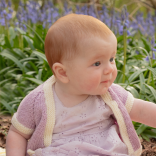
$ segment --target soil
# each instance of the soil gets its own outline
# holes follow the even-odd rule
[[[0,147],[5,148],[6,146],[6,137],[9,130],[9,128],[11,124],[11,116],[4,116],[0,115]],[[141,156],[156,156],[156,139],[154,138],[150,139],[150,142],[149,142],[145,140],[140,139],[142,140],[140,140],[142,145],[142,150],[143,148]]]

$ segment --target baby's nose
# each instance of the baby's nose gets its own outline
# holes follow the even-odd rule
[[[104,74],[106,75],[113,72],[113,68],[112,64],[108,64],[104,69]]]

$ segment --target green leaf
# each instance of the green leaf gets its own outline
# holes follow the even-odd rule
[[[1,90],[0,92],[0,96],[4,98],[7,98],[8,96],[6,93]],[[1,82],[0,81],[0,83],[1,83]]]
[[[139,70],[135,72],[130,76],[128,80],[129,84],[135,79],[143,72],[147,70],[146,69],[143,69]]]
[[[40,37],[38,33],[32,29],[29,25],[23,22],[28,28],[34,32],[43,44],[44,46],[44,40]]]
[[[136,131],[137,134],[139,135],[144,132],[144,131],[148,126],[143,124],[142,123]]]
[[[123,41],[123,36],[122,35],[118,37],[117,36],[117,41],[118,43],[122,41]]]
[[[133,95],[135,98],[139,98],[139,93],[138,92],[135,88],[131,86],[127,86],[127,88],[126,89],[130,91]]]
[[[148,41],[147,42],[147,38],[146,40],[144,36],[141,36],[141,40],[143,41],[145,48],[148,52],[151,50],[151,47]]]
[[[46,61],[47,63],[47,60],[45,56],[46,55],[42,53],[37,51],[33,51],[33,55],[34,54],[40,58]]]
[[[29,62],[29,63],[36,72],[37,73],[38,73],[38,69],[35,63],[31,62]]]
[[[13,48],[13,50],[22,60],[22,58],[26,58],[27,57],[25,53],[23,53],[23,51],[21,49],[17,48]]]
[[[156,101],[156,91],[153,87],[146,84],[145,84],[150,90]]]
[[[27,42],[33,51],[34,50],[36,49],[34,48],[32,40],[28,37],[24,35],[24,37]]]
[[[156,78],[156,68],[152,68],[148,66],[145,67],[150,70],[153,74]]]
[[[11,113],[12,116],[15,111],[16,110],[12,109],[12,108],[5,100],[1,99],[1,101],[0,102],[1,102],[3,106],[5,106],[7,110]]]
[[[143,51],[145,54],[145,56],[148,56],[150,58],[150,55],[149,54],[147,50],[141,47],[136,47],[132,48],[130,52],[135,49],[141,49],[142,51],[140,51],[141,54],[142,52]],[[150,59],[149,60],[150,64],[152,67],[151,60],[152,59]]]
[[[42,81],[34,78],[30,78],[26,77],[24,78],[26,79],[33,82],[38,85],[42,84],[44,82]]]
[[[143,73],[142,73],[139,75],[140,79],[140,93],[145,93],[145,81]]]
[[[8,37],[5,36],[5,45],[6,47],[11,49],[12,48],[10,43]]]
[[[149,137],[145,134],[143,134],[145,133],[141,134],[142,138],[149,142],[150,142],[150,141]]]
[[[11,78],[7,79],[5,79],[1,81],[0,82],[0,86],[4,85],[5,83],[13,79]]]
[[[20,63],[18,59],[17,59],[13,56],[11,54],[5,53],[1,53],[0,55],[1,55],[13,61],[21,70],[25,72],[25,70],[24,66]]]
[[[1,74],[8,71],[9,70],[13,69],[12,68],[11,66],[7,67],[6,67],[0,71],[0,75]]]
[[[13,26],[9,27],[9,35],[10,39],[14,39],[16,36],[16,34],[13,27],[11,27]]]
[[[39,70],[38,74],[36,78],[40,80],[41,80],[42,74],[43,69],[39,69]]]
[[[13,48],[13,44],[14,44],[13,40],[16,36],[16,34],[13,27],[11,27],[13,26],[9,27],[9,33],[10,43]]]
[[[18,27],[16,27],[16,29],[20,34],[25,35],[27,33]]]
[[[156,132],[155,132],[151,130],[146,130],[142,133],[145,134],[149,137],[152,138],[156,138]]]
[[[37,61],[39,59],[37,58],[33,58],[29,57],[27,58],[21,59],[20,62],[22,63],[28,61]]]

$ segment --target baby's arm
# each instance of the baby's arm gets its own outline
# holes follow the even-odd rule
[[[25,156],[26,154],[27,141],[30,137],[32,135],[27,135],[20,132],[15,128],[13,127],[15,126],[11,125],[9,132],[7,136],[6,145],[6,156]]]
[[[156,104],[155,104],[151,102],[146,101],[138,99],[134,99],[134,103],[131,110],[130,115],[131,119],[134,121],[142,123],[149,126],[154,127],[156,128]]]

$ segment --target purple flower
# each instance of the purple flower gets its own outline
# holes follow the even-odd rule
[[[153,58],[151,56],[150,59],[155,59],[154,60],[156,59],[155,57],[155,53],[151,54],[153,55]],[[145,61],[149,62],[149,58],[148,55],[145,59]]]
[[[11,4],[11,0],[8,1],[8,6],[11,7],[12,3]]]
[[[5,19],[3,17],[1,20],[0,18],[0,22],[2,26],[5,26]]]
[[[122,35],[123,35],[123,27],[124,26],[120,25],[119,30],[119,34]]]
[[[155,61],[155,53],[153,53],[153,58]]]
[[[6,0],[1,0],[1,4],[3,9],[4,9],[8,6],[7,5],[5,1]]]
[[[19,6],[23,7],[24,5],[24,3],[20,0],[19,5]]]
[[[1,13],[1,17],[3,17],[7,15],[6,9],[5,11],[4,9]]]
[[[136,54],[139,54],[139,51],[136,50]]]
[[[153,49],[151,50],[156,52],[156,49],[155,48],[151,48]]]
[[[145,59],[145,61],[149,62],[149,58],[148,55]]]
[[[155,36],[152,36],[151,43],[152,49],[155,45]]]

